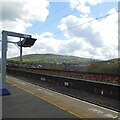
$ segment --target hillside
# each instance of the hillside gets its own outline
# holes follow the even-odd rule
[[[29,67],[30,66],[34,67],[35,68],[39,66],[41,67],[39,68],[52,69],[62,70],[79,71],[84,71],[92,73],[97,73],[116,74],[120,73],[119,67],[120,63],[120,58],[116,59],[108,60],[104,61],[92,59],[84,58],[73,56],[60,55],[52,54],[31,54],[29,55],[24,55],[23,57],[23,61],[24,65]],[[7,61],[14,61],[18,62],[19,65],[19,57],[14,57],[16,58],[11,58]]]
[[[116,58],[118,59],[114,59],[105,61],[93,62],[88,66],[87,65],[87,70],[88,72],[99,73],[105,73],[116,74],[120,74],[120,58]]]
[[[33,63],[37,63],[35,62],[40,63],[44,63],[42,62],[47,63],[64,63],[62,62],[69,63],[81,63],[85,64],[91,62],[91,61],[95,61],[95,60],[91,59],[78,57],[74,56],[67,56],[63,55],[51,54],[31,54],[29,55],[24,55],[23,58],[23,62],[27,62],[30,63],[28,62]],[[10,60],[19,61],[19,57],[17,57],[9,59]],[[96,60],[96,62],[97,61],[99,60]]]

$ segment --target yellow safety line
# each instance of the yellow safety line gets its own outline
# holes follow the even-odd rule
[[[45,101],[46,101],[51,104],[69,113],[72,114],[77,117],[81,119],[86,120],[86,119],[75,113],[64,108],[46,99],[34,93],[23,88],[17,85],[11,81],[6,81],[9,83],[16,86],[17,87],[35,96]]]

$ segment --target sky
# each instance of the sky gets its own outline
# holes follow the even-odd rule
[[[23,48],[23,55],[28,54],[45,54],[45,53],[65,55],[76,56],[87,58],[106,60],[111,59],[118,58],[118,12],[117,14],[118,8],[118,0],[33,0],[19,0],[19,2],[16,0],[1,0],[0,5],[0,33],[0,39],[2,35],[2,30],[4,30],[16,32],[29,34],[38,39],[37,40],[34,45],[30,48]],[[7,50],[7,58],[18,56],[20,51],[18,46],[9,43]],[[9,41],[15,41],[15,42],[19,41],[19,38],[9,37],[8,38]],[[102,17],[109,14],[111,16]],[[96,19],[96,18],[104,17],[101,19]],[[92,22],[88,22],[92,20]]]

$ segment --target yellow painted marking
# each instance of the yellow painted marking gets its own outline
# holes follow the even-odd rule
[[[26,90],[26,89],[21,87],[17,85],[13,82],[11,81],[7,81],[8,83],[14,85],[22,90],[23,90],[41,99],[48,102],[49,103],[67,112],[81,119],[86,120],[86,119],[75,113],[60,106],[42,97],[30,91]]]

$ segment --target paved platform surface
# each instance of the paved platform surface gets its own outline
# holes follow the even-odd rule
[[[3,97],[3,116],[6,117],[18,117],[18,116],[23,118],[24,117],[43,118],[81,118],[85,119],[90,118],[118,118],[118,112],[108,109],[92,104],[73,98],[66,95],[49,90],[32,84],[18,79],[12,77],[8,77],[7,79],[9,84],[8,85],[8,89],[10,89],[12,95]],[[22,113],[22,117],[21,115]]]
[[[11,93],[12,94],[8,96],[4,96],[3,99],[3,112],[2,110],[3,117],[1,118],[75,118],[75,116],[55,106],[35,96],[27,92],[20,89],[13,85],[10,85],[8,82],[7,87],[10,91]]]

